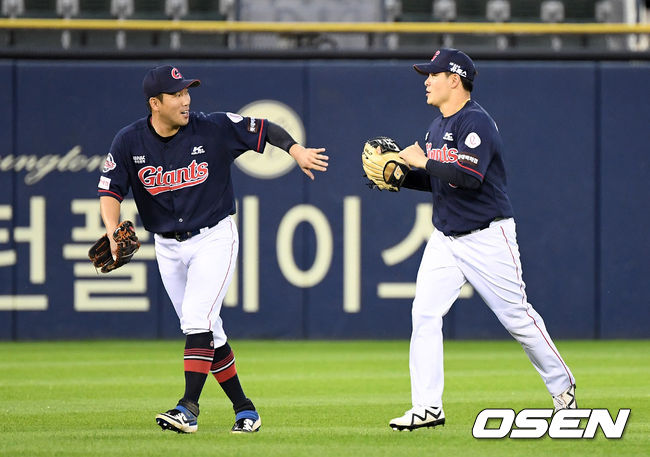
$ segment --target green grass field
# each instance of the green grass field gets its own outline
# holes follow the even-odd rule
[[[544,385],[516,342],[445,342],[446,385],[444,404],[447,421],[446,426],[409,432],[393,432],[386,423],[410,407],[407,342],[314,342],[230,341],[236,353],[239,374],[248,395],[253,399],[264,421],[260,432],[252,435],[230,435],[234,417],[229,403],[214,379],[210,377],[202,394],[198,433],[189,436],[161,431],[154,421],[155,414],[174,406],[183,389],[182,357],[183,341],[129,341],[0,343],[0,456],[276,456],[463,456],[650,456],[650,341],[558,341],[558,347],[577,378],[579,407],[586,408],[633,409],[624,436],[619,440],[607,440],[600,430],[594,440],[475,440],[470,432],[476,416],[483,408],[549,408],[553,405]]]

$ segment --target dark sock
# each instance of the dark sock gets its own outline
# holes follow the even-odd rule
[[[182,400],[196,404],[198,409],[198,401],[214,357],[213,338],[212,332],[206,332],[204,333],[187,335],[184,356],[185,384],[185,393]]]
[[[184,399],[180,399],[182,400],[179,400],[178,405],[182,406],[189,410],[191,412],[196,416],[198,417],[199,413],[199,407],[198,403],[193,402],[189,400]]]
[[[232,403],[235,413],[246,410],[256,410],[251,400],[246,397],[244,393],[237,375],[234,355],[228,343],[214,350],[214,358],[210,370]]]

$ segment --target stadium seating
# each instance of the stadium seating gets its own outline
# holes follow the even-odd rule
[[[551,23],[572,22],[628,22],[636,14],[644,21],[648,16],[645,9],[631,11],[630,6],[638,3],[625,0],[347,0],[1,0],[1,16],[24,18],[135,19],[260,21],[369,22],[430,22],[434,31],[436,22],[544,22]],[[611,49],[622,49],[647,44],[648,37],[604,37],[588,38],[577,36],[496,36],[437,34],[329,34],[317,33],[287,34],[219,34],[100,31],[48,31],[0,30],[0,46],[23,47],[51,47],[103,49],[148,48],[172,48],[291,49],[304,48],[326,50],[394,49],[416,47],[453,46],[504,50],[512,47],[525,48],[563,49],[605,46]]]

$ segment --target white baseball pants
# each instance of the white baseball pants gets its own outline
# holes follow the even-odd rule
[[[229,215],[216,225],[182,242],[172,239],[163,238],[159,234],[154,235],[156,256],[162,281],[180,320],[180,327],[185,335],[212,331],[216,348],[224,345],[227,339],[220,316],[221,306],[231,281],[236,264],[239,242],[237,227]]]
[[[417,276],[416,291],[412,309],[412,333],[410,347],[410,371],[413,406],[441,406],[444,382],[442,320],[458,297],[462,286],[468,281],[480,295],[508,331],[522,346],[530,360],[541,376],[550,394],[556,396],[575,383],[572,373],[564,362],[550,337],[540,316],[527,301],[521,267],[514,220],[510,218],[491,223],[486,229],[459,237],[449,237],[435,230],[426,246]]]

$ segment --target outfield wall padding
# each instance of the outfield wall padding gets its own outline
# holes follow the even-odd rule
[[[404,146],[422,138],[437,111],[425,104],[424,79],[405,61],[230,61],[186,61],[178,64],[185,76],[202,79],[202,86],[191,90],[194,111],[234,111],[262,109],[262,114],[298,134],[304,129],[306,145],[327,148],[331,168],[312,182],[295,167],[272,174],[267,167],[261,177],[245,165],[233,167],[241,246],[235,279],[221,313],[227,333],[233,338],[327,339],[380,338],[408,339],[413,285],[426,238],[430,195],[407,190],[397,193],[371,191],[363,183],[359,154],[367,137],[389,134]],[[650,336],[650,238],[646,232],[650,224],[650,127],[650,65],[644,62],[476,62],[479,72],[473,97],[492,114],[502,135],[528,297],[554,338],[646,338]],[[0,61],[0,76],[5,83],[0,104],[0,340],[180,337],[177,319],[161,283],[153,253],[153,237],[139,229],[144,246],[130,265],[109,275],[97,274],[84,257],[89,245],[102,234],[96,190],[100,167],[114,135],[122,126],[146,114],[141,82],[145,71],[158,61]],[[446,317],[443,330],[449,339],[496,339],[510,337],[475,292],[468,287]],[[129,198],[122,207],[141,226]]]

